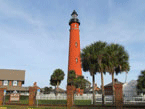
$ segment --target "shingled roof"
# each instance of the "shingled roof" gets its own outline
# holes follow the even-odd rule
[[[23,81],[24,84],[25,78],[25,70],[18,70],[4,69],[0,69],[0,80],[18,80]]]
[[[114,83],[117,84],[125,84],[121,82],[116,79],[114,79]],[[108,84],[103,87],[109,86],[112,86],[112,82]]]

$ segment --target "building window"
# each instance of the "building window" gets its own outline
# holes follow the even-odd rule
[[[75,44],[76,48],[78,45],[78,43],[76,41]]]
[[[8,85],[8,81],[6,80],[4,80],[3,85]]]
[[[13,81],[13,86],[17,86],[17,81]]]
[[[77,24],[75,24],[75,27],[77,27]]]
[[[78,63],[78,58],[76,58],[76,63]]]

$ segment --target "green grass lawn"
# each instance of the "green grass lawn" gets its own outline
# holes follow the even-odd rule
[[[59,106],[55,107],[56,106],[52,107],[44,106],[39,107],[41,106],[37,107],[32,106],[34,107],[30,106],[18,106],[8,105],[6,106],[1,106],[0,108],[1,109],[1,107],[7,107],[7,109],[67,109],[67,107],[57,107]],[[73,108],[69,108],[72,109],[77,109],[75,107],[71,107]]]
[[[7,109],[67,109],[67,107],[54,107],[56,106],[52,107],[50,107],[46,106],[48,107],[44,106],[39,107],[41,106],[37,107],[27,106],[19,106],[13,105],[15,106],[11,105],[6,105],[8,106],[0,106],[0,108],[1,109],[1,107],[7,107]],[[111,108],[105,107],[85,107],[85,109],[87,108],[88,109],[114,109],[116,108],[110,107]],[[71,109],[83,109],[83,107],[79,108],[74,107],[70,108]]]
[[[0,108],[1,109],[1,107],[7,107],[7,109],[68,109],[65,107],[48,107],[44,106],[46,107],[42,106],[41,107],[27,106],[21,106],[11,105],[7,105],[5,106],[0,106]],[[72,107],[72,109],[73,109],[73,108]]]

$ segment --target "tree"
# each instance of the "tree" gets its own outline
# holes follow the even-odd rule
[[[57,89],[58,87],[63,79],[64,79],[65,74],[64,73],[61,69],[57,69],[53,72],[52,79],[52,80],[56,81],[57,85]]]
[[[137,82],[137,89],[140,90],[139,93],[142,92],[143,92],[144,95],[145,93],[145,70],[143,70],[142,72],[141,70],[141,75],[139,75]]]
[[[104,85],[103,72],[105,75],[106,71],[106,59],[105,61],[106,57],[105,59],[106,49],[107,44],[108,43],[99,41],[97,42],[96,42],[92,44],[89,46],[88,46],[82,50],[81,59],[82,57],[82,66],[84,71],[88,71],[92,72],[91,71],[95,73],[89,73],[93,76],[95,74],[97,73],[95,72],[100,72],[101,74],[102,94],[102,104],[104,104],[104,95],[105,97],[104,90]],[[94,88],[95,82],[93,85],[93,97],[94,95]],[[95,100],[96,99],[92,100],[95,101]]]
[[[75,88],[85,89],[86,87],[86,79],[85,81],[84,76],[78,76],[77,78],[75,71],[74,70],[70,70],[68,74],[68,85],[72,85],[76,87]]]
[[[92,76],[93,91],[93,104],[95,104],[95,89],[94,91],[95,84],[95,80],[94,76],[96,73],[98,66],[97,68],[96,62],[97,64],[96,56],[94,52],[94,50],[92,46],[93,45],[88,46],[82,49],[81,55],[81,59],[83,71],[86,71],[84,72],[89,71],[91,76]]]
[[[96,64],[98,68],[96,72],[100,72],[101,74],[101,84],[102,88],[101,86],[102,90],[102,104],[104,104],[105,100],[104,99],[105,95],[104,90],[104,84],[103,73],[106,74],[106,69],[105,71],[106,65],[106,63],[105,56],[107,43],[105,42],[97,41],[99,42],[96,42],[92,45],[94,50],[95,55],[97,62]]]
[[[114,74],[115,72],[118,76],[118,74],[124,72],[128,72],[130,70],[129,61],[128,63],[129,57],[129,56],[127,52],[125,51],[124,47],[118,44],[111,44],[107,46],[106,49],[106,57],[105,55],[106,61],[106,71],[110,73],[112,76],[112,82],[113,98],[113,104],[115,99],[115,95],[114,92],[115,94],[114,83]]]
[[[68,85],[75,85],[76,75],[76,74],[74,70],[70,70],[68,74],[68,83],[67,81]]]
[[[44,94],[50,94],[50,92],[52,89],[52,87],[44,87]]]
[[[57,81],[55,80],[53,80],[53,76],[55,75],[51,75],[50,83],[51,85],[56,87],[57,83]]]
[[[85,81],[84,76],[78,76],[77,78],[75,71],[74,70],[70,70],[68,74],[68,85],[73,85],[77,88],[85,89],[83,88],[85,87],[84,84],[86,83],[86,79]]]
[[[52,79],[54,75],[51,75],[50,84],[53,86],[55,86],[55,95],[57,95],[56,89],[57,81]]]
[[[130,70],[129,61],[128,63],[129,57],[129,56],[127,52],[125,51],[124,47],[118,44],[111,44],[107,45],[107,44],[108,43],[99,41],[100,42],[95,42],[95,43],[88,46],[82,50],[81,57],[83,71],[89,71],[93,79],[93,104],[95,103],[94,100],[95,101],[94,84],[95,86],[94,79],[94,74],[95,76],[96,72],[100,72],[101,73],[102,93],[102,101],[104,105],[104,88],[103,73],[109,72],[112,76],[112,80],[113,86],[112,85],[113,93],[113,104],[115,99],[114,90],[114,73],[118,74],[125,71],[126,72],[128,72]]]
[[[128,62],[123,64],[125,66],[122,66],[123,71],[127,72],[126,73],[125,82],[126,84],[128,72],[130,69],[129,63]]]
[[[84,78],[84,76],[78,76],[75,80],[75,86],[76,88],[85,89],[86,87],[86,82],[87,82]]]
[[[54,71],[52,75],[51,74],[50,84],[53,86],[55,86],[55,95],[57,95],[56,87],[56,85],[58,89],[58,87],[63,79],[64,79],[65,74],[64,73],[61,69],[57,69],[55,70]]]

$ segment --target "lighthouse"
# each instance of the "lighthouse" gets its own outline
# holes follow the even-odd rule
[[[69,47],[69,54],[68,71],[73,70],[74,70],[77,76],[81,76],[82,74],[81,68],[81,64],[80,49],[80,33],[79,35],[80,29],[79,31],[80,22],[78,18],[77,17],[78,15],[76,11],[74,10],[71,15],[72,17],[69,22],[70,28],[70,32]]]

